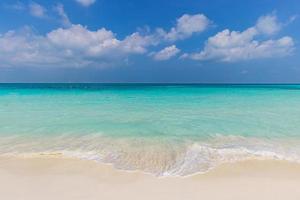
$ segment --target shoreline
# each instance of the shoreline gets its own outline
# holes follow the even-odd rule
[[[106,164],[102,164],[91,161],[55,156],[43,156],[39,157],[26,158],[12,157],[0,157],[0,194],[2,198],[7,200],[26,199],[34,200],[37,199],[64,199],[62,200],[91,199],[158,199],[174,200],[185,199],[224,199],[228,200],[241,199],[290,199],[300,199],[300,194],[299,188],[300,180],[300,164],[283,161],[267,161],[254,160],[223,164],[204,174],[199,174],[183,177],[157,177],[153,175],[137,171],[127,171],[114,169],[112,165]]]

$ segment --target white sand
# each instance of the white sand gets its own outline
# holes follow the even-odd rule
[[[108,165],[103,165],[90,161],[85,161],[55,157],[25,158],[0,158],[0,200],[7,200],[86,200],[149,200],[197,200],[252,200],[256,199],[261,200],[300,200],[300,165],[285,162],[265,161],[250,161],[232,164],[225,164],[206,174],[192,176],[184,178],[177,177],[169,178],[159,178],[138,172],[127,172],[116,170]]]

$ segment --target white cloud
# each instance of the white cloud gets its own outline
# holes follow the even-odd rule
[[[184,15],[177,19],[177,22],[175,27],[171,28],[172,29],[168,32],[162,29],[157,29],[158,34],[166,40],[169,41],[174,41],[178,40],[185,39],[191,36],[195,33],[199,33],[202,32],[207,29],[209,25],[211,22],[210,21],[205,15],[201,14],[192,15],[184,14]]]
[[[96,31],[91,31],[84,27],[80,25],[73,25],[67,29],[60,28],[53,31],[47,34],[47,38],[51,43],[51,44],[60,49],[64,49],[70,52],[80,51],[82,53],[87,56],[100,56],[106,51],[118,46],[120,41],[116,39],[113,33],[103,28]]]
[[[46,12],[47,10],[41,5],[34,2],[33,2],[29,4],[29,11],[32,16],[41,18],[46,17]]]
[[[179,49],[174,45],[167,47],[158,52],[153,53],[151,54],[155,60],[161,61],[163,60],[167,60],[177,55],[180,51],[180,49]]]
[[[159,39],[154,35],[142,35],[141,33],[137,32],[134,33],[126,37],[122,42],[122,47],[123,51],[128,52],[133,52],[141,54],[147,52],[147,51],[146,47],[150,46],[154,46],[160,43]]]
[[[260,32],[267,35],[271,35],[276,33],[280,30],[282,26],[281,23],[278,22],[277,17],[275,14],[273,14],[269,15],[263,16],[259,18],[256,25],[256,29]]]
[[[184,15],[178,19],[176,27],[172,28],[170,32],[163,34],[157,31],[144,33],[140,32],[135,32],[122,39],[117,38],[113,32],[104,28],[96,30],[91,30],[81,25],[75,25],[71,23],[63,8],[63,4],[58,4],[55,8],[55,10],[61,18],[64,28],[55,29],[44,35],[37,35],[27,28],[26,31],[11,31],[0,35],[0,67],[4,66],[43,66],[82,67],[91,66],[100,67],[114,64],[128,59],[128,56],[135,54],[146,54],[151,46],[154,46],[164,42],[170,37],[170,40],[183,39],[189,37],[194,33],[203,31],[206,27],[206,22],[207,18],[203,15]],[[173,45],[156,53],[153,59],[160,60],[166,60],[177,54],[180,50]]]
[[[181,58],[190,58],[196,60],[218,60],[227,62],[231,62],[241,60],[246,60],[262,58],[279,57],[286,56],[291,54],[294,48],[294,43],[292,38],[287,36],[277,39],[271,39],[263,41],[260,41],[256,39],[259,35],[264,34],[269,35],[273,34],[278,31],[281,27],[277,21],[275,15],[268,15],[260,18],[255,26],[249,28],[242,32],[236,31],[231,31],[226,29],[209,38],[207,41],[203,50],[197,53],[188,54],[184,54]]]
[[[61,18],[61,22],[64,27],[70,27],[72,24],[69,19],[69,18],[66,13],[65,14],[64,8],[62,4],[57,4],[54,9],[60,17]]]
[[[87,7],[95,3],[97,1],[95,0],[76,0],[77,2],[83,6]]]
[[[127,56],[134,54],[142,54],[146,52],[149,45],[156,45],[154,44],[151,36],[143,36],[138,33],[134,33],[121,40],[116,38],[115,34],[111,31],[102,28],[95,31],[88,30],[87,28],[80,25],[71,25],[71,27],[55,29],[44,36],[35,34],[28,29],[20,32],[10,31],[0,36],[0,60],[2,64],[1,66],[40,66],[38,67],[49,66],[81,67],[90,66],[101,67],[125,60]]]

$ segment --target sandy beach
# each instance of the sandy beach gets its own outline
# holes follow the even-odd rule
[[[10,200],[38,200],[43,199],[72,200],[83,199],[87,200],[102,199],[112,200],[123,199],[137,200],[142,199],[148,200],[153,199],[176,200],[191,199],[221,199],[225,200],[246,199],[273,199],[271,200],[293,199],[298,200],[300,196],[299,183],[300,185],[300,165],[286,162],[276,161],[247,161],[236,163],[225,164],[205,174],[200,174],[187,177],[156,177],[152,175],[139,172],[128,172],[114,169],[112,166],[101,164],[91,161],[87,161],[57,157],[41,156],[43,157],[27,158],[4,157],[0,159],[0,193],[1,199]]]

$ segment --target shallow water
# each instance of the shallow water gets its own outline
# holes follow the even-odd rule
[[[299,162],[300,156],[300,85],[185,85],[175,84],[171,85],[149,84],[0,84],[0,154],[6,154],[23,155],[27,154],[56,153],[104,162],[112,163],[119,169],[137,169],[161,175],[187,175],[206,171],[221,163],[247,159],[277,159]]]

